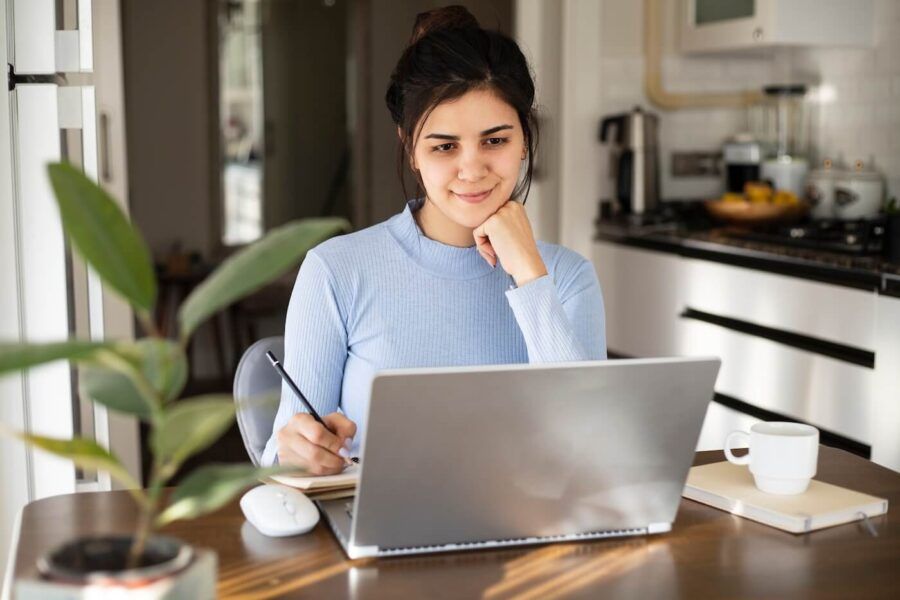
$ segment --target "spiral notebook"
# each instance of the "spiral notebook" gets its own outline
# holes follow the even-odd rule
[[[813,480],[806,492],[797,495],[781,496],[758,491],[748,468],[724,461],[691,468],[682,496],[791,533],[804,533],[883,514],[889,509],[887,500],[834,485]]]

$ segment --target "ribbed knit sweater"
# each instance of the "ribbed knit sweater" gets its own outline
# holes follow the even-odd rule
[[[473,246],[464,248],[447,245],[424,236],[412,214],[422,206],[422,199],[411,200],[402,213],[372,227],[324,241],[308,253],[298,273],[287,313],[283,365],[320,416],[340,410],[359,426],[352,451],[356,453],[366,422],[372,378],[378,369],[576,361],[606,358],[604,305],[593,264],[570,249],[540,241],[536,244],[549,273],[517,288],[499,264],[493,269]],[[285,384],[274,425],[261,462],[267,466],[277,460],[277,441],[274,434],[296,413],[306,410]]]

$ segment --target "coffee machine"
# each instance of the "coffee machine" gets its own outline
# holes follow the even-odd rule
[[[743,193],[745,185],[749,182],[760,181],[761,165],[764,153],[761,144],[750,133],[740,133],[726,141],[723,147],[723,158],[725,165],[726,176],[725,183],[727,192],[739,194]]]
[[[658,119],[656,115],[644,111],[637,105],[633,110],[627,113],[607,116],[602,119],[599,130],[599,140],[604,143],[611,141],[613,145],[611,160],[610,174],[614,180],[614,199],[618,202],[620,210],[626,214],[641,215],[655,211],[659,203],[659,190],[657,128]]]

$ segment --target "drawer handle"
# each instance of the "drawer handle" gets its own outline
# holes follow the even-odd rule
[[[760,325],[739,319],[714,314],[687,307],[680,314],[681,318],[696,320],[711,324],[731,330],[776,342],[797,349],[825,356],[874,370],[875,358],[875,353],[863,349],[789,331]]]
[[[807,424],[817,427],[820,433],[820,444],[841,449],[855,454],[867,459],[871,459],[871,446],[867,444],[845,436],[824,428],[820,425],[812,423],[790,416],[763,408],[737,398],[715,391],[712,401],[727,408],[763,421],[783,421]]]

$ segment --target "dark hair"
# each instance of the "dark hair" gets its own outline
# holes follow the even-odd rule
[[[410,42],[400,58],[391,76],[385,99],[393,121],[402,131],[402,142],[398,147],[398,170],[404,195],[408,197],[403,174],[403,163],[413,154],[415,147],[415,129],[440,103],[458,98],[475,89],[489,89],[516,110],[528,149],[526,174],[511,196],[516,199],[524,191],[523,203],[527,198],[533,176],[533,161],[538,139],[538,127],[534,106],[534,83],[526,60],[516,42],[501,32],[482,29],[472,14],[463,6],[449,6],[421,13],[417,16]],[[424,187],[420,176],[416,172],[417,184]]]

